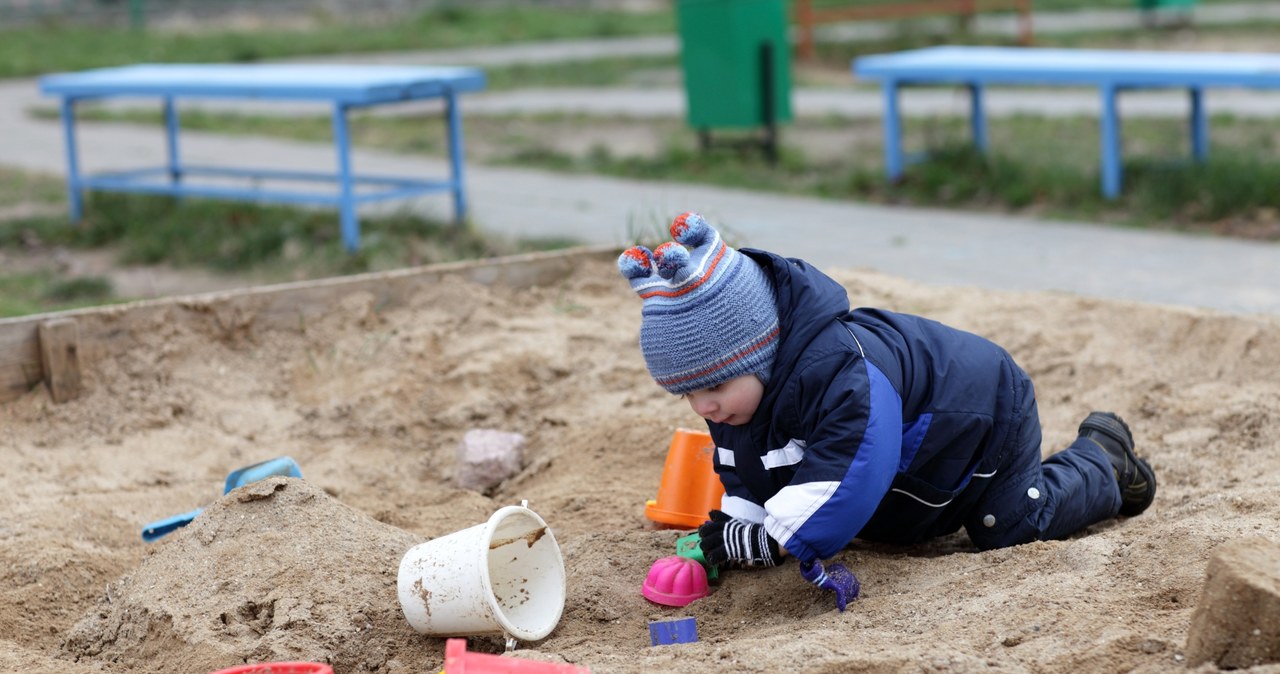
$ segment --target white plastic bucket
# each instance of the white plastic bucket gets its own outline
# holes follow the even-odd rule
[[[416,632],[436,636],[460,636],[503,633],[524,641],[537,641],[547,636],[559,622],[565,603],[565,574],[560,550],[549,527],[539,515],[522,506],[506,506],[495,512],[486,523],[416,545],[403,556],[398,573],[398,597],[405,617]]]

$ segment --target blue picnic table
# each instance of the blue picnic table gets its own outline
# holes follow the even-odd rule
[[[851,67],[856,78],[880,81],[884,100],[883,137],[886,176],[895,181],[905,171],[898,92],[904,86],[959,85],[969,88],[971,133],[975,146],[984,152],[988,146],[983,98],[984,88],[991,85],[1036,86],[1096,86],[1100,94],[1101,189],[1106,198],[1115,198],[1121,193],[1122,173],[1118,94],[1128,89],[1181,88],[1189,93],[1189,126],[1191,154],[1199,162],[1208,157],[1208,121],[1205,113],[1204,90],[1225,87],[1268,89],[1280,88],[1280,54],[1242,53],[1202,53],[1000,47],[945,46],[855,58]]]
[[[88,189],[203,197],[333,205],[340,210],[342,239],[348,251],[359,248],[360,234],[357,206],[363,203],[444,191],[452,193],[455,219],[461,223],[466,214],[461,123],[457,95],[485,88],[484,72],[473,68],[372,65],[268,64],[142,64],[49,75],[39,79],[42,93],[61,97],[61,113],[65,136],[70,213],[73,222],[82,218],[82,191]],[[310,101],[331,105],[336,172],[186,165],[181,160],[177,100],[195,98]],[[444,101],[450,164],[449,179],[425,180],[409,177],[356,174],[352,169],[348,116],[350,110],[394,103],[438,98]],[[85,175],[79,170],[75,109],[80,101],[114,97],[155,97],[163,102],[168,161],[162,166]],[[336,193],[202,183],[189,180],[196,176],[331,182],[336,183]],[[373,186],[373,190],[357,191],[363,185]]]

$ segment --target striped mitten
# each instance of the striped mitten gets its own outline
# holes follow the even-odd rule
[[[709,565],[718,566],[728,563],[753,567],[772,567],[780,563],[782,558],[778,545],[766,532],[763,525],[734,518],[718,510],[711,510],[710,521],[703,524],[698,530],[703,557]]]

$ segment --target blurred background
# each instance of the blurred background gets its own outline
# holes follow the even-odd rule
[[[1280,241],[1279,99],[1267,92],[1208,93],[1212,147],[1207,163],[1189,162],[1185,92],[1139,92],[1124,100],[1124,193],[1114,201],[1099,194],[1097,93],[1089,90],[1019,88],[990,94],[989,153],[971,148],[965,90],[925,93],[903,105],[905,144],[931,156],[893,183],[884,179],[880,90],[854,77],[849,64],[859,56],[948,44],[1197,52],[1272,52],[1280,34],[1280,3],[1233,0],[758,0],[465,0],[0,0],[0,109],[0,134],[19,135],[26,124],[57,128],[57,101],[39,96],[36,78],[46,74],[139,63],[341,62],[470,65],[485,70],[487,91],[463,98],[468,165],[729,187],[837,200],[1084,221],[1110,226],[1183,231],[1262,241]],[[570,235],[521,240],[482,220],[460,228],[413,210],[363,216],[364,246],[354,255],[342,250],[335,212],[281,206],[99,193],[88,194],[85,221],[69,223],[63,178],[0,144],[0,317],[142,298],[561,247],[577,242]],[[734,20],[779,38],[770,90],[774,102],[772,135],[760,121],[730,119],[734,105],[717,110],[696,78],[729,82],[713,57],[734,47]],[[331,144],[328,111],[303,112],[250,105],[183,107],[183,131]],[[446,148],[442,124],[422,122],[439,111],[415,110],[401,114],[361,113],[352,122],[353,144],[360,149],[440,159]],[[159,105],[142,102],[81,106],[79,120],[125,133],[163,128]],[[757,80],[740,85],[756,97]],[[702,119],[696,105],[713,105]]]

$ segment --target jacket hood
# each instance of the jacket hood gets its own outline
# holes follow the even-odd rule
[[[745,248],[738,251],[753,259],[773,281],[779,317],[780,341],[772,372],[770,388],[774,388],[785,380],[813,338],[832,322],[850,311],[849,296],[843,287],[824,273],[801,259],[783,257],[763,250]]]

